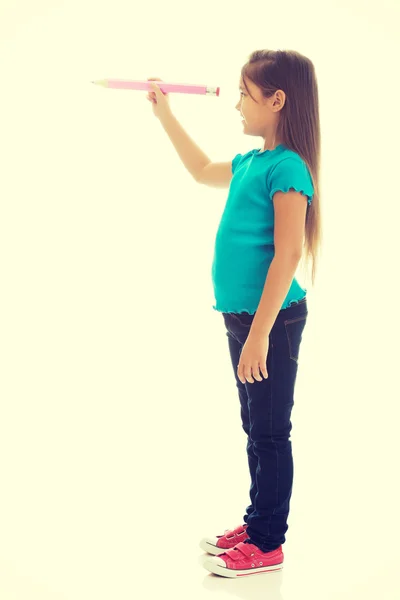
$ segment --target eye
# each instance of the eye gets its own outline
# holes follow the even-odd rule
[[[244,96],[246,95],[241,91],[240,90],[240,94]]]

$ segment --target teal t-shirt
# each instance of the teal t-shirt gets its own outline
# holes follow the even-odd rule
[[[215,311],[236,313],[245,312],[252,314],[256,312],[262,295],[269,267],[274,256],[274,216],[273,195],[278,191],[287,192],[292,189],[305,195],[310,206],[314,193],[312,179],[308,168],[302,157],[281,144],[271,151],[252,150],[243,155],[237,153],[232,162],[232,178],[225,207],[216,236],[212,269],[212,278],[216,303],[213,307]],[[282,305],[282,309],[305,297],[307,291],[293,278],[290,289]]]

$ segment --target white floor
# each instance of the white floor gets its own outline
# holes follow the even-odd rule
[[[350,360],[351,349],[343,348],[341,377],[328,377],[334,363],[327,348],[322,357],[314,349],[308,357],[310,336],[306,337],[296,391],[292,436],[295,475],[283,569],[280,573],[258,575],[237,581],[211,574],[201,566],[202,551],[197,544],[205,534],[218,534],[239,524],[248,501],[249,477],[247,467],[246,438],[240,424],[239,405],[223,335],[210,350],[203,368],[191,369],[191,364],[201,364],[201,349],[181,357],[181,370],[171,374],[171,359],[167,357],[141,377],[127,378],[127,366],[116,363],[101,372],[94,358],[84,364],[83,352],[66,368],[65,361],[59,364],[56,358],[44,367],[38,357],[32,356],[35,367],[27,370],[23,381],[8,374],[8,401],[3,404],[1,422],[0,598],[7,600],[62,600],[195,599],[236,597],[246,600],[376,600],[400,600],[399,567],[400,563],[397,474],[396,422],[390,419],[395,398],[386,396],[386,412],[376,410],[378,399],[373,381],[343,384],[347,367],[357,374],[362,357]],[[215,334],[214,321],[203,337]]]
[[[202,552],[196,544],[205,533],[217,533],[240,522],[246,478],[238,473],[245,467],[236,450],[204,451],[204,469],[200,471],[199,456],[193,458],[193,468],[198,470],[198,478],[190,475],[180,482],[178,476],[183,462],[176,459],[169,474],[163,459],[158,465],[147,455],[152,465],[144,489],[134,490],[132,482],[135,469],[127,458],[121,463],[121,446],[111,451],[110,462],[101,465],[107,454],[99,455],[97,466],[89,460],[89,448],[75,475],[69,469],[64,489],[59,475],[46,477],[44,464],[38,479],[21,480],[30,476],[28,472],[9,474],[2,496],[0,579],[0,597],[9,600],[154,599],[191,599],[236,597],[245,600],[338,600],[366,600],[371,599],[398,600],[400,593],[398,577],[399,553],[396,534],[390,527],[396,519],[394,506],[386,512],[377,509],[376,498],[345,502],[343,494],[329,488],[326,474],[322,473],[315,480],[305,467],[297,466],[297,490],[294,496],[287,541],[284,546],[285,566],[281,573],[260,575],[238,580],[219,577],[204,570],[201,565]],[[356,483],[352,484],[344,475],[344,484],[350,497],[356,493]],[[150,477],[158,471],[160,478],[159,488],[150,482]],[[309,461],[310,455],[298,448],[298,460]],[[238,461],[236,477],[229,465],[228,458]],[[331,480],[337,484],[341,479],[335,472]],[[15,488],[26,493],[25,497],[15,495]],[[144,470],[139,470],[137,482],[144,476]],[[319,504],[310,501],[312,495],[319,498]],[[149,449],[142,447],[142,459]]]

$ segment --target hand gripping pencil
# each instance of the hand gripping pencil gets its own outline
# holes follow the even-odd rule
[[[156,83],[159,88],[165,93],[174,92],[191,94],[195,94],[215,96],[219,96],[220,91],[220,87],[215,87],[203,85],[187,84],[174,83],[161,81],[133,80],[109,79],[92,81],[94,84],[116,89],[128,89],[148,91],[153,91],[149,83]]]

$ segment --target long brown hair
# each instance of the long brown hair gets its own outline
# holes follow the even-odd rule
[[[307,206],[305,229],[305,239],[306,263],[312,257],[313,261],[312,270],[312,285],[314,285],[316,269],[317,257],[321,247],[322,237],[320,203],[320,130],[318,88],[314,66],[310,59],[295,51],[273,50],[258,50],[251,53],[247,63],[242,67],[241,74],[243,82],[249,95],[257,102],[250,92],[246,83],[246,78],[259,87],[264,98],[269,98],[279,89],[285,92],[286,97],[284,105],[280,112],[280,118],[278,122],[277,136],[287,148],[299,154],[308,167],[314,187],[314,195],[311,205]]]

